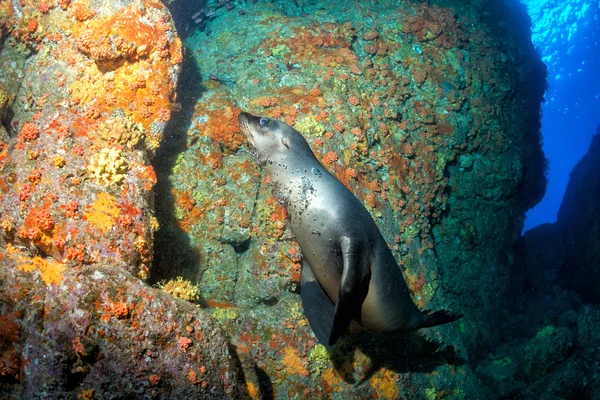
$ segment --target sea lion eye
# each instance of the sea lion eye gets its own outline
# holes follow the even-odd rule
[[[259,124],[262,126],[264,126],[268,125],[269,121],[269,119],[267,118],[262,118],[259,120]]]

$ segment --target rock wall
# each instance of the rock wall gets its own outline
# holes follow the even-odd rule
[[[459,394],[477,393],[477,384],[466,360],[477,361],[499,340],[498,325],[503,318],[514,245],[521,229],[524,212],[543,196],[545,163],[539,141],[539,109],[545,85],[545,68],[530,43],[529,21],[521,5],[510,2],[377,2],[342,2],[338,4],[286,1],[217,9],[204,28],[183,42],[188,51],[181,79],[182,119],[166,127],[171,139],[159,151],[155,164],[159,175],[157,210],[161,228],[157,233],[154,281],[180,275],[199,282],[206,306],[212,307],[239,346],[267,376],[262,384],[278,396],[306,394],[347,397],[375,395],[381,397],[432,396],[439,392]],[[418,355],[403,347],[419,335],[394,343],[356,331],[329,356],[322,355],[302,315],[298,291],[301,254],[286,220],[286,212],[262,171],[253,162],[236,122],[240,109],[280,119],[302,132],[323,164],[357,195],[374,217],[399,262],[417,304],[423,308],[444,308],[465,313],[464,320],[423,333],[441,339],[447,351],[441,359],[425,350]],[[369,384],[356,389],[346,382],[369,380]],[[398,359],[415,359],[415,363],[397,363]]]
[[[154,216],[152,188],[156,178],[149,161],[159,144],[175,100],[174,92],[183,51],[166,6],[155,1],[25,1],[20,2],[0,1],[0,117],[2,124],[0,139],[0,398],[216,398],[241,396],[242,391],[227,340],[207,313],[142,282],[148,277],[153,255],[153,233],[158,225]]]
[[[524,211],[542,197],[544,162],[539,143],[539,104],[544,86],[544,68],[529,41],[527,19],[517,2],[377,2],[252,2],[241,8],[219,7],[202,30],[187,38],[185,59],[168,10],[159,2],[0,1],[0,30],[4,39],[0,55],[0,226],[1,394],[10,397],[219,397],[279,397],[398,398],[475,397],[481,389],[471,366],[495,343],[513,255],[511,247],[521,227]],[[317,343],[302,312],[298,292],[301,252],[288,225],[285,208],[247,150],[236,120],[241,109],[284,120],[304,134],[319,158],[367,206],[395,255],[420,308],[444,308],[466,314],[460,322],[401,337],[382,338],[354,327],[331,354]],[[205,310],[170,295],[196,300],[198,290],[182,280],[162,282],[180,276],[199,283]]]
[[[541,293],[547,293],[557,286],[575,292],[584,303],[599,304],[598,284],[600,259],[598,248],[600,240],[600,225],[599,221],[600,211],[600,174],[597,169],[600,158],[600,135],[596,134],[593,138],[587,153],[573,169],[555,223],[544,224],[527,231],[520,240],[517,248],[519,256],[513,272],[513,292],[517,293],[530,287]]]
[[[600,371],[596,360],[600,347],[598,297],[598,252],[600,237],[598,229],[600,176],[597,171],[600,160],[600,135],[595,135],[586,154],[573,170],[560,208],[557,222],[544,224],[527,231],[518,241],[514,266],[511,272],[510,302],[507,318],[501,326],[502,343],[478,365],[477,374],[489,392],[508,397],[521,396],[527,398],[551,399],[563,397],[596,398],[600,395]]]
[[[561,269],[561,277],[566,286],[572,289],[580,295],[583,301],[596,304],[600,303],[600,293],[598,283],[600,279],[600,171],[598,167],[600,163],[600,128],[593,139],[587,153],[583,158],[572,170],[565,194],[559,210],[556,223],[563,233],[563,238],[565,246],[565,259]]]

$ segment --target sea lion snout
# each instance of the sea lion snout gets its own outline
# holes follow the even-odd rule
[[[258,116],[245,112],[240,112],[238,119],[240,128],[258,159],[262,162],[267,159],[285,158],[284,151],[289,150],[290,144],[287,136],[286,129],[293,129],[288,126],[266,116]]]
[[[250,133],[261,133],[260,129],[255,129],[261,126],[260,121],[267,118],[257,116],[246,112],[241,112],[239,115],[238,120],[241,129],[243,133],[247,135]]]
[[[245,124],[247,124],[248,119],[253,115],[246,112],[240,112],[238,119],[240,125]]]
[[[246,112],[241,112],[239,115],[238,120],[242,133],[246,136],[248,136],[249,132],[249,121],[251,116],[252,118],[252,115]]]
[[[254,140],[254,134],[259,133],[257,129],[253,129],[251,125],[253,121],[252,120],[258,118],[250,113],[245,112],[241,112],[239,115],[238,120],[241,132],[243,133],[252,148],[256,148],[256,144]]]

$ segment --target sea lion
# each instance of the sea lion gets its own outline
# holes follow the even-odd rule
[[[402,273],[391,252],[371,216],[362,204],[337,178],[327,171],[317,159],[303,136],[296,130],[283,122],[242,112],[239,116],[239,124],[251,147],[254,157],[270,176],[287,207],[292,229],[300,246],[303,257],[301,280],[301,296],[304,310],[313,331],[320,342],[328,347],[332,347],[346,330],[352,319],[365,329],[381,333],[394,333],[439,325],[461,318],[445,311],[429,312],[419,310],[412,300]]]

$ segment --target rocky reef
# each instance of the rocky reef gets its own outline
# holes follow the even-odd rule
[[[193,22],[191,4],[172,3],[174,20],[164,4],[150,0],[120,1],[0,1],[0,109],[2,120],[0,156],[0,314],[0,393],[5,397],[92,398],[243,398],[476,398],[487,385],[478,367],[500,343],[514,254],[525,211],[543,197],[545,163],[539,140],[539,108],[545,86],[545,68],[531,44],[528,18],[519,2],[490,1],[382,2],[229,2],[181,42],[177,35]],[[357,195],[374,218],[402,268],[416,303],[423,309],[448,309],[465,314],[461,321],[401,337],[378,337],[354,327],[331,353],[317,343],[303,315],[298,293],[301,252],[288,225],[286,210],[248,150],[236,120],[241,109],[286,121],[304,134],[320,161]],[[530,380],[543,380],[552,365],[558,365],[572,349],[572,336],[558,326],[540,332],[518,374]],[[532,350],[555,336],[559,347],[538,355]],[[582,320],[594,321],[592,312]]]
[[[508,319],[502,323],[503,342],[477,367],[477,374],[491,392],[507,397],[521,396],[525,398],[546,399],[566,398],[571,399],[594,399],[600,397],[600,371],[598,367],[600,311],[598,307],[598,277],[600,232],[598,228],[600,213],[599,185],[600,135],[596,134],[586,155],[574,168],[555,223],[541,225],[526,232],[517,244],[515,262],[512,272]]]
[[[157,225],[153,210],[152,186],[157,178],[149,162],[160,142],[165,124],[169,120],[183,51],[167,7],[155,1],[100,2],[78,1],[27,1],[20,2],[0,1],[0,31],[4,39],[0,54],[0,108],[2,116],[0,163],[0,398],[65,398],[236,397],[240,392],[239,381],[225,336],[207,313],[144,283],[150,272],[153,254],[153,235]]]
[[[528,18],[521,6],[499,2],[473,4],[392,2],[366,3],[259,2],[242,10],[218,9],[210,24],[183,40],[187,51],[180,80],[181,119],[168,124],[165,134],[173,139],[161,146],[154,162],[158,173],[157,212],[161,227],[157,233],[153,281],[181,275],[200,285],[203,305],[213,309],[241,353],[250,357],[262,372],[261,390],[278,396],[401,397],[462,397],[481,391],[472,368],[499,342],[514,255],[513,247],[521,229],[524,212],[543,196],[545,162],[539,143],[539,108],[545,86],[545,68],[531,44]],[[286,222],[286,210],[246,147],[236,122],[240,109],[283,120],[304,134],[320,161],[354,192],[371,213],[398,260],[419,307],[458,310],[466,315],[460,322],[402,338],[389,341],[356,330],[329,355],[316,342],[302,315],[298,291],[301,253]],[[424,343],[428,338],[443,343],[436,353]],[[351,382],[366,382],[356,387]]]

